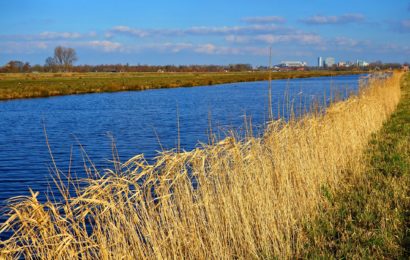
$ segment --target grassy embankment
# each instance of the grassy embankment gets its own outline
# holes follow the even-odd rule
[[[150,165],[140,156],[136,156],[120,167],[101,173],[101,177],[90,180],[84,189],[78,189],[74,181],[68,186],[60,184],[60,189],[65,199],[61,204],[50,202],[43,204],[37,201],[37,193],[33,192],[32,196],[16,198],[10,204],[9,218],[0,231],[12,230],[14,234],[10,240],[2,241],[2,256],[49,259],[63,258],[100,259],[115,259],[121,256],[129,259],[152,258],[228,259],[279,258],[301,257],[306,255],[306,243],[313,241],[306,232],[306,222],[313,226],[322,216],[319,212],[329,202],[325,194],[336,192],[348,179],[359,178],[366,169],[366,158],[363,154],[373,133],[379,130],[398,104],[400,98],[399,73],[390,78],[384,81],[374,81],[356,97],[352,97],[347,101],[333,104],[325,114],[311,114],[297,121],[288,122],[277,121],[270,124],[262,138],[249,137],[244,140],[237,140],[232,137],[213,145],[183,153],[165,153],[159,156],[156,162]],[[70,196],[69,189],[77,189],[77,195]],[[92,233],[87,232],[87,222],[92,225]]]
[[[384,258],[397,259],[408,259],[410,255],[410,73],[407,73],[402,82],[402,99],[396,111],[379,132],[372,136],[366,155],[367,168],[361,174],[349,173],[336,190],[331,192],[324,187],[323,194],[326,202],[321,209],[318,220],[311,226],[307,226],[308,236],[310,240],[306,247],[306,255],[313,257],[359,259],[380,259]]]
[[[62,95],[91,93],[124,91],[129,90],[140,90],[164,88],[187,87],[203,85],[212,85],[225,83],[268,80],[268,72],[231,72],[229,73],[62,73],[16,74],[12,73],[8,74],[0,74],[0,100],[10,99],[42,97]],[[352,72],[322,71],[311,71],[301,72],[295,71],[293,72],[282,72],[272,73],[272,79],[302,78],[309,77],[339,75],[358,73],[357,71]]]

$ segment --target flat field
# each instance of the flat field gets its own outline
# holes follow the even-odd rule
[[[237,72],[215,73],[107,73],[97,73],[14,73],[0,74],[0,100],[24,98],[45,97],[63,95],[92,93],[155,89],[164,88],[187,87],[228,83],[266,80],[270,77],[268,72]],[[292,71],[288,72],[276,72],[272,73],[272,79],[300,78],[352,74],[361,72],[355,71]]]

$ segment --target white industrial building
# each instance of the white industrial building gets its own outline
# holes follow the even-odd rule
[[[307,66],[307,63],[303,61],[282,61],[279,66],[280,67],[286,67],[290,68],[295,67],[293,68],[303,67]]]
[[[332,67],[335,63],[335,58],[331,57],[327,57],[324,62],[324,66],[327,67]]]

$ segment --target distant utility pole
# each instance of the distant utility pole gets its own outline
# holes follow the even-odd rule
[[[269,82],[268,99],[268,106],[269,120],[272,121],[273,119],[272,101],[272,73],[272,47],[270,47],[269,58]]]

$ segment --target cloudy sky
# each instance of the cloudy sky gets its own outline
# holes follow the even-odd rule
[[[302,60],[314,65],[318,56],[332,56],[341,61],[361,59],[369,61],[398,62],[410,62],[410,1],[406,0],[256,0],[189,0],[158,0],[154,1],[132,0],[73,0],[69,1],[57,0],[0,0],[0,66],[11,60],[27,61],[33,64],[44,64],[44,60],[53,53],[53,49],[58,45],[75,48],[79,58],[77,64],[127,63],[132,64],[215,64],[248,63],[255,65],[268,65],[269,46],[272,46],[272,63],[278,63],[282,60]]]

